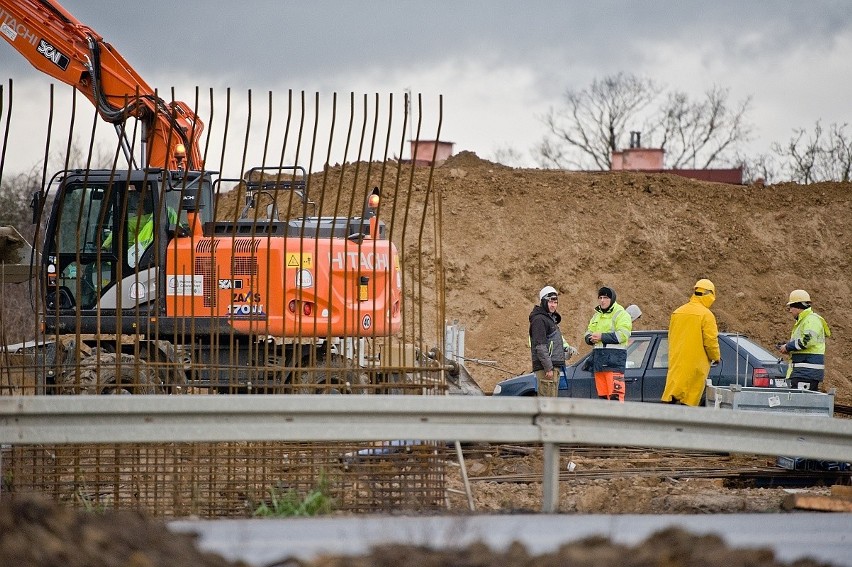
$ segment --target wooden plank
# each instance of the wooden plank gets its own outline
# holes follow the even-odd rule
[[[852,500],[852,486],[842,485],[833,485],[831,488],[831,496],[841,498]]]
[[[832,512],[852,512],[852,501],[831,496],[826,496],[799,494],[788,494],[784,499],[782,503],[782,507],[787,510],[798,509]]]

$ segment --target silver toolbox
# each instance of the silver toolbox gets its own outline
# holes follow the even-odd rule
[[[705,392],[706,399],[705,405],[709,407],[747,411],[775,412],[790,413],[799,415],[833,417],[835,389],[825,393],[816,391],[785,389],[745,387],[735,385],[727,386],[716,386],[708,385]]]

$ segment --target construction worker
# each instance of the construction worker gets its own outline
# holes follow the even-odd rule
[[[153,216],[153,199],[148,194],[141,204],[143,209],[139,210],[141,198],[139,192],[130,192],[128,196],[128,213],[126,223],[127,233],[128,263],[129,267],[135,267],[144,252],[153,244],[155,231]],[[170,224],[174,225],[178,224],[178,215],[176,210],[170,206],[166,206],[167,213]],[[106,250],[111,247],[113,238],[112,232],[103,241],[102,248]]]
[[[569,357],[577,351],[565,342],[558,325],[561,321],[561,315],[557,312],[558,302],[558,292],[553,286],[546,286],[539,291],[539,302],[532,310],[529,316],[529,340],[531,352],[533,370],[536,375],[538,396],[557,397],[559,377],[565,366],[566,355]]]
[[[668,371],[665,388],[661,398],[663,402],[695,406],[699,405],[703,394],[710,367],[720,360],[717,323],[714,315],[709,309],[716,297],[714,284],[709,279],[699,279],[694,286],[693,294],[687,303],[677,308],[671,315],[668,334]]]
[[[779,352],[791,355],[791,361],[788,367],[787,377],[791,382],[791,388],[810,390],[819,390],[824,377],[826,338],[831,336],[830,328],[822,317],[812,310],[810,297],[807,291],[799,289],[791,291],[787,304],[787,309],[793,316],[795,321],[789,342],[778,344]]]
[[[598,292],[598,305],[589,323],[585,337],[585,342],[593,346],[592,361],[598,398],[625,402],[625,387],[624,374],[626,366],[628,341],[632,331],[632,317],[623,307],[616,302],[616,293],[611,287],[601,287]]]

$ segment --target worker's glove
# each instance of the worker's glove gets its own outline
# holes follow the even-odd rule
[[[584,338],[585,342],[589,345],[593,345],[594,344],[592,340],[591,339],[591,334],[586,334]]]
[[[564,350],[566,357],[566,359],[569,359],[574,356],[578,354],[578,350],[574,347],[570,345],[566,345],[564,346]]]

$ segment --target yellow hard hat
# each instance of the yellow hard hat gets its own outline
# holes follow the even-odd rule
[[[694,288],[695,292],[710,292],[715,295],[715,286],[711,280],[707,279],[700,279],[695,283]]]
[[[811,301],[810,297],[807,291],[799,289],[792,291],[789,296],[789,299],[787,303],[788,306],[795,303],[810,303]]]

